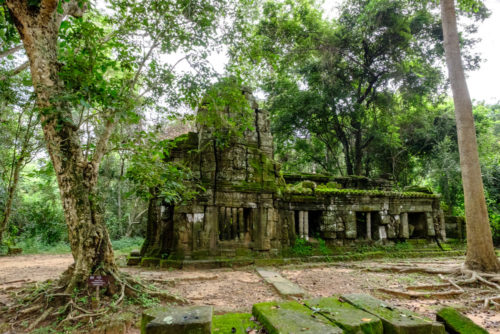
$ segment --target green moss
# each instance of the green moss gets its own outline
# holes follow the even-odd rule
[[[445,307],[438,311],[436,316],[437,320],[444,323],[447,331],[451,333],[468,334],[479,334],[488,333],[486,330],[476,324],[471,320],[453,308],[449,307]]]
[[[350,195],[359,196],[382,197],[409,198],[438,198],[439,196],[434,194],[430,194],[417,192],[399,192],[391,191],[373,190],[351,189],[342,189],[322,187],[318,187],[315,191],[316,194],[326,196],[331,196]]]
[[[256,266],[269,266],[280,265],[284,264],[284,259],[282,258],[269,258],[265,259],[255,259],[255,261],[254,262]]]
[[[343,332],[340,328],[321,317],[313,316],[313,311],[295,301],[282,303],[272,302],[253,304],[252,313],[257,319],[262,324],[269,334],[292,333],[322,333],[326,334],[339,333]]]
[[[143,266],[158,266],[160,263],[160,258],[150,257],[146,257],[142,258],[140,265]]]
[[[306,305],[331,321],[344,330],[344,333],[352,334],[356,333],[375,334],[383,334],[383,327],[382,322],[378,318],[355,307],[347,303],[339,301],[338,297],[331,297],[329,298],[323,298],[305,301],[305,305]]]
[[[181,269],[183,266],[183,261],[179,260],[176,260],[164,259],[160,261],[160,268],[170,268]]]
[[[255,329],[259,331],[261,326],[259,326],[254,322],[249,319],[253,316],[248,313],[228,313],[223,315],[217,315],[213,316],[212,321],[212,333],[218,333],[225,334],[230,333],[243,334],[247,333],[247,328]]]

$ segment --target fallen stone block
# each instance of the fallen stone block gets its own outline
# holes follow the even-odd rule
[[[212,306],[206,306],[172,307],[165,307],[163,306],[150,309],[143,312],[141,322],[141,334],[211,334],[212,314]]]
[[[439,310],[436,315],[436,320],[444,324],[446,331],[451,334],[487,334],[488,332],[483,328],[478,325],[455,309],[450,307],[446,307]]]
[[[131,266],[135,266],[140,264],[141,260],[141,257],[133,257],[131,256],[127,258],[127,265]]]
[[[384,333],[417,334],[444,334],[445,332],[444,326],[441,324],[425,318],[418,314],[405,309],[397,308],[385,302],[365,294],[350,294],[346,295],[342,295],[341,299],[351,304],[356,307],[374,315],[381,319],[384,329]]]
[[[328,298],[321,298],[305,301],[305,305],[314,311],[321,315],[341,328],[347,333],[383,334],[383,325],[381,320],[374,315],[361,310],[348,303],[340,301],[337,297],[330,297]]]
[[[307,293],[297,285],[288,280],[284,278],[278,273],[274,271],[269,270],[260,268],[256,268],[257,272],[265,281],[273,286],[280,295],[286,298],[297,297],[304,297]]]
[[[343,333],[343,330],[319,315],[315,316],[311,310],[295,301],[281,303],[273,302],[260,303],[253,305],[252,313],[270,334],[312,333],[331,334],[338,334]]]

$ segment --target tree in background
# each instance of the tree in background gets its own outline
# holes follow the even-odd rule
[[[461,55],[457,25],[454,0],[441,0],[441,12],[446,60],[454,101],[457,127],[458,141],[464,198],[467,236],[467,253],[465,263],[468,268],[475,270],[499,272],[500,268],[500,262],[495,253],[493,245],[485,198],[477,145],[476,132],[472,111],[472,105],[465,78]]]
[[[423,4],[374,0],[359,0],[345,2],[342,6],[339,18],[332,21],[324,19],[316,2],[305,1],[266,2],[263,7],[263,18],[257,25],[251,58],[262,60],[268,65],[264,88],[269,94],[268,105],[273,117],[274,131],[284,143],[310,139],[312,143],[322,143],[325,152],[323,161],[315,160],[328,171],[340,170],[343,174],[365,174],[373,170],[374,161],[367,154],[391,142],[382,138],[380,128],[389,126],[388,112],[403,101],[413,99],[417,104],[418,98],[437,90],[441,81],[441,74],[438,64],[441,56],[439,24],[438,18]],[[338,160],[339,145],[342,149],[343,161]]]

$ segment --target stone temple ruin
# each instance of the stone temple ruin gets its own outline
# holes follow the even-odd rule
[[[424,239],[445,238],[445,228],[444,219],[437,195],[418,192],[392,192],[390,181],[380,179],[376,180],[361,177],[335,177],[313,174],[281,175],[279,164],[273,160],[273,141],[267,112],[258,108],[257,104],[251,93],[243,91],[251,107],[250,113],[238,113],[227,110],[217,112],[215,116],[220,124],[241,122],[243,117],[250,117],[252,126],[239,136],[232,133],[228,126],[218,130],[202,122],[197,122],[197,133],[191,132],[175,139],[176,144],[170,155],[171,161],[189,167],[192,172],[192,184],[201,186],[205,190],[188,202],[173,207],[159,200],[150,205],[150,218],[163,226],[160,234],[149,231],[146,240],[160,237],[162,246],[161,256],[176,254],[178,258],[197,259],[209,256],[236,256],[259,252],[277,256],[282,249],[292,245],[298,237],[313,240],[321,238],[331,245],[349,245],[355,243],[385,242],[415,238]],[[141,252],[143,256],[160,256],[157,249],[155,255],[146,245]],[[203,115],[210,112],[201,108],[198,118]]]

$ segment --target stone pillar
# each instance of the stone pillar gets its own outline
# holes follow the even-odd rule
[[[402,213],[401,214],[401,225],[400,234],[402,238],[409,239],[410,235],[409,231],[408,218],[408,213],[406,212]]]
[[[236,208],[232,208],[232,212],[231,215],[234,237],[235,240],[237,241],[239,238],[239,233],[241,232],[238,225],[238,209]]]
[[[303,211],[299,211],[299,237],[302,238],[304,237],[304,213]]]
[[[225,225],[228,232],[227,240],[229,240],[233,239],[236,231],[234,231],[234,228],[232,224],[232,210],[230,207],[226,207],[225,212]]]
[[[426,212],[427,231],[427,235],[430,236],[435,236],[436,234],[434,226],[434,221],[431,213],[430,212]]]
[[[366,215],[366,239],[368,240],[372,240],[371,231],[371,212],[367,212]]]
[[[244,209],[242,208],[238,208],[238,213],[237,211],[239,230],[239,236],[240,240],[244,240],[246,231],[245,228],[244,213]]]
[[[307,211],[303,211],[304,217],[304,236],[305,240],[309,240],[309,226],[308,217],[308,213]]]
[[[219,240],[224,240],[226,237],[227,239],[227,232],[225,224],[225,208],[223,207],[219,207],[218,218],[218,236]]]

